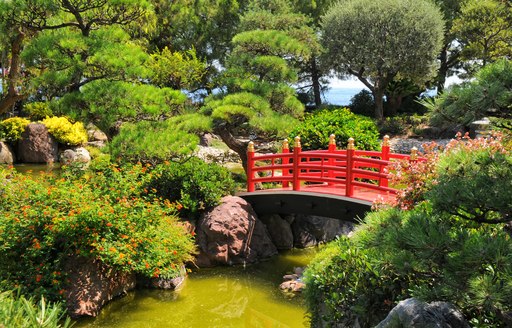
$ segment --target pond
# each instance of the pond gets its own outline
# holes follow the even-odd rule
[[[299,295],[294,297],[282,293],[278,288],[284,274],[291,273],[294,267],[307,265],[316,253],[317,249],[287,251],[267,261],[253,265],[232,267],[221,267],[209,269],[198,269],[190,273],[181,289],[177,292],[157,290],[138,290],[131,292],[126,296],[107,305],[96,319],[81,319],[75,327],[87,328],[100,327],[104,328],[115,327],[131,328],[140,327],[192,327],[196,328],[209,327],[309,327],[303,298]]]

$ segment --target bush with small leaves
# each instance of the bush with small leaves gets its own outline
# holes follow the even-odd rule
[[[60,143],[68,145],[80,145],[86,143],[88,139],[87,132],[81,122],[72,123],[65,117],[48,117],[42,120],[42,122],[47,128],[50,134]]]
[[[172,202],[177,202],[183,207],[179,215],[184,218],[195,218],[201,211],[217,205],[222,197],[233,193],[234,189],[234,182],[229,171],[225,168],[215,164],[208,164],[197,158],[193,157],[182,163],[170,162],[159,165],[155,167],[152,177],[144,187],[149,190],[154,190],[157,195]]]
[[[379,146],[379,135],[377,127],[372,119],[351,113],[349,109],[342,108],[331,110],[320,110],[306,116],[301,124],[294,129],[288,136],[291,141],[296,135],[301,137],[302,150],[327,149],[330,135],[335,133],[337,146],[341,148],[346,148],[349,138],[354,138],[356,148],[367,150],[376,150]]]
[[[48,102],[31,102],[33,103],[29,103],[25,104],[23,110],[32,121],[35,121],[42,120],[48,117],[52,117],[53,113],[50,107]]]
[[[19,140],[26,127],[30,122],[30,121],[24,118],[18,117],[14,117],[3,120],[0,124],[0,138],[1,138],[8,142],[13,143]]]
[[[2,243],[0,250],[0,281],[4,281],[4,288],[19,288],[24,295],[44,296],[50,300],[60,300],[66,293],[68,283],[64,266],[70,257],[82,257],[99,260],[117,270],[136,273],[149,278],[154,277],[174,278],[179,275],[180,266],[191,260],[195,247],[192,236],[178,219],[177,214],[181,205],[159,198],[150,190],[145,190],[144,185],[153,179],[153,173],[149,167],[138,164],[124,167],[110,166],[99,172],[84,172],[78,175],[66,169],[58,176],[48,174],[32,177],[5,172],[1,175],[5,177],[2,183],[10,185],[0,193],[0,239]]]

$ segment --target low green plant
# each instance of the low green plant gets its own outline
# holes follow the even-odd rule
[[[82,123],[80,122],[71,123],[66,117],[48,117],[42,120],[42,122],[47,128],[49,132],[58,142],[69,145],[80,145],[86,143],[88,139],[87,133]]]
[[[0,281],[5,281],[9,288],[19,288],[24,295],[44,295],[51,300],[61,299],[66,292],[69,282],[66,276],[65,266],[71,258],[82,257],[99,260],[114,269],[136,273],[146,277],[175,278],[184,262],[191,260],[195,247],[191,235],[178,219],[179,205],[159,198],[150,190],[144,190],[144,185],[153,178],[150,168],[139,164],[123,167],[111,166],[100,172],[86,172],[78,176],[65,169],[59,177],[49,174],[34,178],[14,174],[2,182],[9,185],[0,195],[0,239],[2,243],[0,250]]]
[[[500,225],[475,225],[468,221],[454,220],[447,215],[434,213],[429,203],[424,203],[409,211],[404,211],[394,208],[371,213],[350,239],[342,239],[329,246],[330,256],[315,259],[305,273],[307,303],[312,314],[313,326],[354,326],[357,322],[363,327],[373,327],[386,317],[389,310],[400,301],[409,297],[415,297],[428,302],[441,300],[449,302],[458,307],[469,321],[480,320],[480,327],[505,327],[512,322],[509,314],[512,309],[512,244],[509,236]],[[322,311],[318,304],[325,304]]]
[[[52,328],[66,328],[74,326],[69,317],[65,317],[65,311],[60,303],[48,303],[43,296],[37,303],[34,298],[27,298],[14,292],[0,292],[0,327],[33,328],[31,327]]]
[[[306,294],[314,324],[331,326],[354,326],[357,320],[362,327],[372,327],[385,318],[389,307],[408,297],[414,297],[427,301],[447,301],[457,306],[471,323],[478,327],[509,327],[512,323],[512,242],[504,224],[510,220],[512,199],[512,156],[498,138],[476,139],[466,138],[452,141],[442,153],[433,151],[427,154],[427,161],[399,162],[393,172],[394,182],[406,187],[392,207],[385,207],[368,215],[350,239],[342,240],[329,246],[329,256],[322,255],[312,263],[306,272]],[[325,309],[319,310],[318,303],[325,304]]]
[[[37,121],[42,120],[48,117],[52,117],[53,113],[50,107],[48,102],[31,102],[33,103],[29,103],[25,104],[23,110],[32,121]]]
[[[2,138],[8,142],[13,143],[19,140],[26,127],[30,122],[30,121],[24,118],[18,117],[14,117],[3,120],[0,124],[0,138]]]
[[[350,137],[354,138],[356,148],[367,150],[376,150],[379,146],[379,135],[377,127],[373,121],[369,118],[351,113],[349,109],[342,108],[331,110],[320,110],[312,113],[306,116],[301,124],[291,131],[288,138],[292,141],[295,136],[300,136],[302,148],[304,150],[323,149],[327,149],[330,135],[335,133],[337,147],[346,148]]]
[[[182,208],[180,215],[185,218],[192,218],[197,216],[201,210],[208,209],[218,204],[222,196],[231,194],[234,190],[235,184],[229,171],[225,168],[215,164],[208,164],[197,158],[193,157],[181,163],[175,162],[170,162],[164,163],[155,167],[152,177],[145,185],[146,189],[155,191],[157,195],[172,202],[178,202]]]

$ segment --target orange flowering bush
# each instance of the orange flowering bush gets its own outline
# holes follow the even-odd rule
[[[51,299],[57,299],[66,292],[67,282],[64,269],[67,259],[77,256],[98,259],[116,269],[134,272],[147,277],[176,277],[183,263],[190,260],[195,249],[192,236],[178,220],[176,204],[156,197],[151,191],[143,190],[142,184],[152,176],[147,167],[135,165],[127,168],[110,167],[103,172],[87,173],[80,176],[73,176],[65,172],[60,176],[45,173],[39,178],[30,178],[10,172],[0,173],[1,185],[9,187],[0,189],[0,280],[10,288],[20,288],[24,294],[42,294]]]
[[[479,150],[486,149],[492,153],[503,153],[507,152],[503,142],[503,135],[499,133],[495,133],[491,138],[485,138],[471,139],[467,134],[463,135],[459,132],[455,139],[448,143],[444,149],[434,142],[423,145],[424,153],[420,155],[426,160],[410,162],[409,160],[403,160],[393,163],[390,169],[390,180],[393,185],[400,189],[395,199],[376,204],[375,207],[378,208],[382,205],[389,205],[405,209],[412,209],[415,205],[424,200],[427,192],[438,183],[438,177],[439,173],[438,166],[440,159],[448,157],[456,152],[468,153],[472,153]]]

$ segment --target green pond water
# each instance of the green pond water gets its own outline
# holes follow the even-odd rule
[[[189,274],[184,284],[179,291],[145,290],[136,290],[122,298],[109,303],[96,319],[83,319],[74,327],[100,327],[104,328],[115,327],[129,328],[142,327],[150,328],[155,327],[270,327],[274,328],[297,327],[309,327],[304,302],[301,296],[292,297],[281,292],[278,287],[284,274],[291,273],[294,267],[307,265],[316,252],[316,249],[288,251],[267,261],[254,265],[195,270]]]

